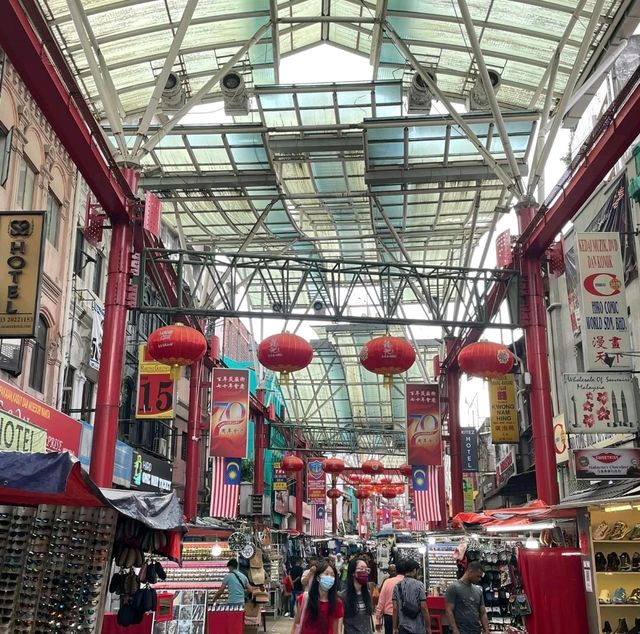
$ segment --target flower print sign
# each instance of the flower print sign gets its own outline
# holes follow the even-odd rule
[[[638,430],[638,421],[635,383],[631,373],[577,373],[579,374],[563,374],[565,386],[567,433],[573,434],[594,433],[619,434],[634,433]]]

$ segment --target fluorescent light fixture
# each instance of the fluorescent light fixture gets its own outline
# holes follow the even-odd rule
[[[528,549],[538,549],[540,548],[540,544],[538,540],[530,534],[525,543],[525,547]]]
[[[609,506],[605,507],[605,512],[615,512],[632,510],[633,508],[631,504],[627,503],[625,504],[621,504]]]
[[[421,544],[418,548],[418,552],[422,555],[424,555],[426,553],[427,549],[425,545],[423,544]]]
[[[547,529],[551,529],[555,527],[555,522],[541,522],[534,524],[515,524],[499,526],[488,526],[485,531],[492,533],[504,533],[528,531],[539,531]]]
[[[222,549],[220,545],[218,544],[214,544],[211,548],[211,555],[214,557],[219,557],[222,553]]]
[[[428,540],[428,544],[433,545],[436,543],[436,537],[434,536],[429,536],[427,542]]]

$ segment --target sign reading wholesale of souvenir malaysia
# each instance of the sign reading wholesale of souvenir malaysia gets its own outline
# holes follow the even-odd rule
[[[631,350],[627,319],[627,307],[624,282],[624,274],[619,233],[614,232],[576,233],[576,248],[580,290],[580,303],[582,315],[581,330],[585,371],[632,370],[630,357],[620,354]]]

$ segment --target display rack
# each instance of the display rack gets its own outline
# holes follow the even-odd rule
[[[454,552],[458,545],[459,541],[454,542],[450,541],[437,541],[433,544],[428,544],[426,556],[427,564],[428,594],[433,595],[443,594],[449,584],[457,579],[458,566],[454,558]]]

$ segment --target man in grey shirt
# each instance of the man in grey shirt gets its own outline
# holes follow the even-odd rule
[[[452,634],[490,634],[489,623],[483,600],[482,588],[478,585],[483,575],[482,565],[477,561],[473,561],[468,564],[467,569],[461,579],[448,586],[445,596],[445,608]]]
[[[397,567],[399,574],[404,575],[404,579],[393,588],[393,634],[431,634],[430,618],[426,602],[426,593],[424,584],[416,579],[418,564],[412,560],[398,562]]]

